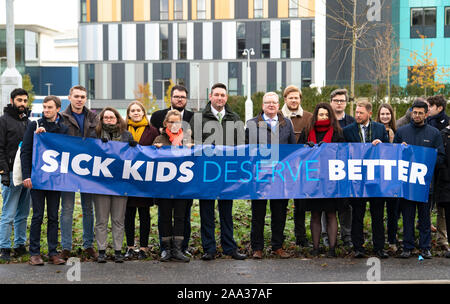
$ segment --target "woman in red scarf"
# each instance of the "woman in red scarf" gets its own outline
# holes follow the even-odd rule
[[[309,125],[305,127],[299,138],[298,144],[307,144],[312,148],[315,144],[344,142],[342,131],[331,107],[328,103],[319,103],[314,110],[313,117]],[[344,201],[340,199],[312,199],[307,201],[306,206],[306,210],[311,210],[311,220],[310,224],[313,243],[313,247],[312,256],[319,256],[319,244],[321,232],[321,214],[325,211],[327,218],[327,231],[330,245],[327,257],[336,257],[335,249],[337,237],[337,224],[336,211],[340,208],[344,207]]]
[[[166,262],[170,260],[181,262],[190,262],[189,257],[185,256],[181,249],[184,238],[184,220],[187,207],[190,201],[185,199],[160,199],[155,200],[159,210],[159,221],[158,226],[162,244],[165,249],[161,253],[161,262]],[[182,118],[181,113],[177,110],[170,110],[167,114],[163,123],[164,128],[159,136],[155,140],[153,144],[159,148],[163,146],[183,146],[192,147],[190,135],[183,132],[182,125]]]

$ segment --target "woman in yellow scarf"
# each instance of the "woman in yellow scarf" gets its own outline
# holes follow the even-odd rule
[[[129,260],[136,258],[143,259],[147,258],[148,245],[150,229],[150,207],[154,204],[152,198],[140,197],[129,197],[128,199],[125,217],[125,228],[127,243],[127,251],[124,257]],[[138,101],[132,101],[127,108],[127,120],[128,130],[132,135],[134,140],[143,146],[147,146],[152,145],[155,138],[159,135],[158,131],[155,127],[151,126],[146,116],[146,111],[143,105]],[[137,210],[139,211],[140,227],[140,235],[139,250],[136,249],[135,244],[135,221]]]

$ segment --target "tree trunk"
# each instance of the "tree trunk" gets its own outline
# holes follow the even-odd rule
[[[353,17],[352,38],[352,51],[351,72],[351,77],[350,102],[351,107],[350,111],[350,115],[353,116],[354,103],[355,95],[355,72],[356,50],[356,41],[357,43],[356,30],[357,23],[356,16],[356,4],[357,6],[356,0],[353,0]]]

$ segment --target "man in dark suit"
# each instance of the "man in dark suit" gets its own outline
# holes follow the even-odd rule
[[[371,143],[376,145],[382,142],[389,143],[388,135],[384,125],[373,121],[370,118],[372,114],[372,106],[370,102],[366,101],[359,101],[357,104],[355,114],[356,121],[343,129],[343,131],[346,142],[350,142]],[[384,214],[384,200],[376,198],[370,198],[369,202],[370,206],[374,251],[379,258],[387,258],[388,256],[384,249],[385,238],[384,233],[384,224],[383,220]],[[361,258],[366,257],[365,251],[363,247],[364,241],[363,226],[366,207],[367,199],[363,198],[361,199],[353,199],[351,203],[352,205],[352,232],[351,230],[352,241],[355,251],[355,258]]]
[[[193,112],[186,110],[188,90],[183,86],[179,85],[175,85],[171,91],[171,107],[166,109],[157,111],[151,115],[150,123],[161,133],[161,129],[163,128],[163,122],[169,110],[177,110],[181,113],[183,121],[183,129],[188,130],[187,124],[189,123],[193,115]],[[185,221],[184,238],[182,246],[182,250],[185,255],[192,256],[188,251],[188,244],[190,239],[191,229],[191,209],[193,202],[192,199],[186,208]],[[161,240],[160,241],[161,252],[165,250],[162,245]],[[159,218],[159,211],[158,216]]]

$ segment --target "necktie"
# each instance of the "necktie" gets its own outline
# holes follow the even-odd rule
[[[222,113],[218,112],[217,114],[219,122],[220,124],[222,121]]]
[[[364,142],[366,142],[370,141],[368,132],[368,128],[367,126],[363,126],[364,138]]]

